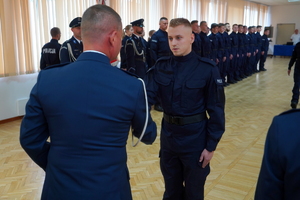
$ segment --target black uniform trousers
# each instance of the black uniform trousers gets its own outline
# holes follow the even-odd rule
[[[264,68],[265,63],[267,56],[267,52],[265,52],[263,56],[262,54],[260,57],[259,66],[259,70],[265,69]]]
[[[203,150],[205,146],[205,139],[203,139],[203,144],[199,144],[200,147],[203,146],[202,150],[189,152],[185,149],[175,149],[169,148],[175,143],[182,137],[182,141],[187,136],[186,133],[182,133],[182,135],[175,134],[169,135],[164,134],[162,129],[161,138],[160,163],[161,170],[164,178],[165,184],[165,192],[162,200],[204,200],[204,186],[207,176],[210,172],[210,168],[208,164],[205,168],[202,168],[202,161],[200,164],[199,159]],[[207,120],[199,122],[205,124]],[[163,120],[162,123],[169,123]],[[189,135],[188,137],[194,137],[193,135]]]
[[[299,67],[295,67],[294,72],[294,87],[293,85],[292,93],[293,93],[291,102],[293,102],[298,103],[299,101],[299,97],[300,81],[300,69]]]

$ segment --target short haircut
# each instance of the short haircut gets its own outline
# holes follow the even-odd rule
[[[243,28],[247,28],[248,27],[244,25]]]
[[[218,26],[219,27],[225,26],[225,24],[221,23],[219,23]]]
[[[244,27],[241,23],[240,25],[239,23],[238,28],[243,27]]]
[[[191,29],[191,23],[189,22],[190,21],[184,18],[175,18],[171,20],[169,26],[174,28],[175,27],[182,25],[186,27],[190,27]]]
[[[239,26],[237,24],[233,24],[232,27],[237,26]]]
[[[264,32],[269,31],[271,30],[269,29],[265,29]]]
[[[191,20],[191,25],[195,24],[196,22],[198,25],[198,20],[193,20],[192,22]]]
[[[160,20],[160,21],[165,20],[169,20],[165,17],[161,17]]]
[[[225,23],[225,27],[227,25],[231,25],[229,23]]]
[[[54,37],[60,34],[61,34],[61,32],[59,28],[57,27],[53,27],[50,31],[51,36]]]
[[[200,26],[205,23],[208,23],[205,21],[201,21],[200,24]]]
[[[81,32],[82,38],[86,38],[88,40],[92,40],[96,38],[100,38],[104,35],[109,33],[113,31],[118,31],[122,29],[122,25],[121,18],[118,13],[114,11],[111,7],[105,5],[97,4],[95,5],[90,7],[83,13],[81,25]]]
[[[259,25],[255,28],[261,28],[263,26]]]

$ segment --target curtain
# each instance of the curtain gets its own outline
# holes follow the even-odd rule
[[[69,27],[69,23],[73,18],[81,16],[86,9],[92,5],[96,4],[96,0],[0,0],[0,77],[19,75],[30,73],[34,73],[39,71],[39,64],[41,49],[44,44],[51,40],[50,29],[54,27],[59,27],[61,30],[62,36],[59,42],[62,43],[71,37],[72,33]]]
[[[265,5],[245,1],[244,8],[244,24],[248,26],[255,26],[260,25],[264,27],[265,26],[269,26],[270,24],[270,7]]]

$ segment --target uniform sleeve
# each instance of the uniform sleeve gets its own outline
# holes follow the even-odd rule
[[[265,51],[266,42],[266,38],[264,37],[262,37],[261,42],[261,51]]]
[[[42,69],[46,68],[46,64],[43,53],[41,53],[40,66],[41,71]],[[42,50],[43,52],[43,49]]]
[[[157,98],[157,93],[158,87],[156,82],[154,78],[155,74],[154,76],[156,66],[153,66],[147,73],[145,77],[145,81],[147,89],[148,102],[149,110],[151,110],[151,106],[156,104]]]
[[[157,60],[158,56],[158,39],[156,34],[155,34],[151,37],[150,44],[150,52],[151,58],[155,61]]]
[[[280,160],[278,155],[279,151],[278,144],[279,140],[278,139],[278,123],[280,123],[275,116],[269,129],[266,140],[264,154],[256,188],[255,196],[255,200],[267,200],[265,199],[279,200],[284,199],[284,172],[281,167]]]
[[[69,52],[68,51],[67,44],[65,41],[61,47],[59,54],[60,59],[60,63],[70,62]]]
[[[127,67],[128,71],[135,74],[135,68],[136,68],[135,64],[134,55],[135,57],[133,45],[131,40],[129,39],[128,39],[125,44],[125,49],[126,57]]]
[[[35,163],[45,170],[47,165],[47,161],[48,153],[50,148],[50,144],[47,140],[49,136],[48,126],[38,97],[38,82],[33,88],[31,92],[29,101],[27,102],[26,109],[26,113],[23,119],[21,124],[20,135],[20,143],[22,147],[25,151]]]
[[[219,72],[217,67],[212,67],[211,75],[205,94],[206,98],[207,112],[209,116],[207,127],[207,140],[206,149],[209,151],[213,151],[216,149],[217,145],[221,138],[225,130],[225,115],[224,111],[225,103],[225,97],[222,79]]]
[[[292,67],[293,66],[295,61],[296,61],[297,57],[297,51],[300,46],[298,45],[297,44],[294,48],[291,59],[290,60],[288,68],[290,71]]]
[[[139,90],[138,101],[137,99],[135,114],[132,121],[132,125],[133,135],[137,137],[140,137],[144,127],[146,118],[146,111],[148,108],[148,104],[147,106],[146,101],[147,95],[146,90],[144,90],[142,86],[141,86]],[[156,123],[152,120],[149,110],[148,117],[148,121],[146,130],[144,135],[141,141],[146,144],[151,144],[155,141],[157,133]]]

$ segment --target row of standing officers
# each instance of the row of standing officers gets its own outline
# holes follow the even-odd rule
[[[205,57],[210,59],[216,63],[218,67],[225,86],[229,85],[231,83],[235,83],[259,71],[266,71],[264,64],[266,60],[269,44],[268,38],[269,30],[264,30],[264,35],[261,37],[261,26],[254,27],[254,26],[249,27],[235,24],[232,26],[233,30],[230,35],[226,30],[225,24],[219,24],[213,23],[210,30],[212,34],[208,35],[209,29],[206,22],[202,21],[199,27],[197,19],[191,22],[195,39],[192,45],[192,48],[194,52],[202,57]],[[162,17],[159,23],[159,30],[154,33],[148,42],[142,37],[144,24],[143,26],[144,19],[141,19],[131,22],[132,28],[128,25],[125,29],[126,34],[122,41],[121,56],[121,68],[125,69],[130,72],[134,73],[144,79],[147,70],[161,57],[168,56],[172,54],[169,47],[168,40],[168,35],[166,31],[168,26],[168,18]],[[259,68],[256,67],[259,63]]]
[[[269,44],[268,37],[269,33],[268,29],[264,30],[263,36],[261,36],[261,26],[246,26],[234,24],[232,27],[233,31],[229,34],[225,24],[212,23],[209,29],[206,21],[201,21],[199,27],[197,19],[191,22],[195,40],[192,45],[193,51],[202,57],[210,59],[216,63],[218,67],[225,86],[235,83],[259,71],[266,71],[264,64],[266,60]],[[135,74],[140,77],[144,78],[148,69],[154,65],[156,61],[162,57],[172,55],[168,42],[168,36],[167,32],[168,24],[168,18],[162,17],[159,22],[159,28],[151,37],[148,42],[142,37],[144,32],[144,28],[143,19],[136,20],[124,28],[125,35],[122,41],[122,45],[120,53],[121,61],[121,68]],[[73,33],[72,37],[61,45],[58,42],[61,34],[59,28],[52,28],[50,33],[52,37],[51,41],[43,46],[40,64],[40,68],[43,69],[50,65],[68,62],[74,62],[83,51],[83,45],[81,39],[81,17],[77,17],[72,20],[69,25]],[[208,34],[210,30],[212,34]],[[256,67],[259,63],[259,68]]]

